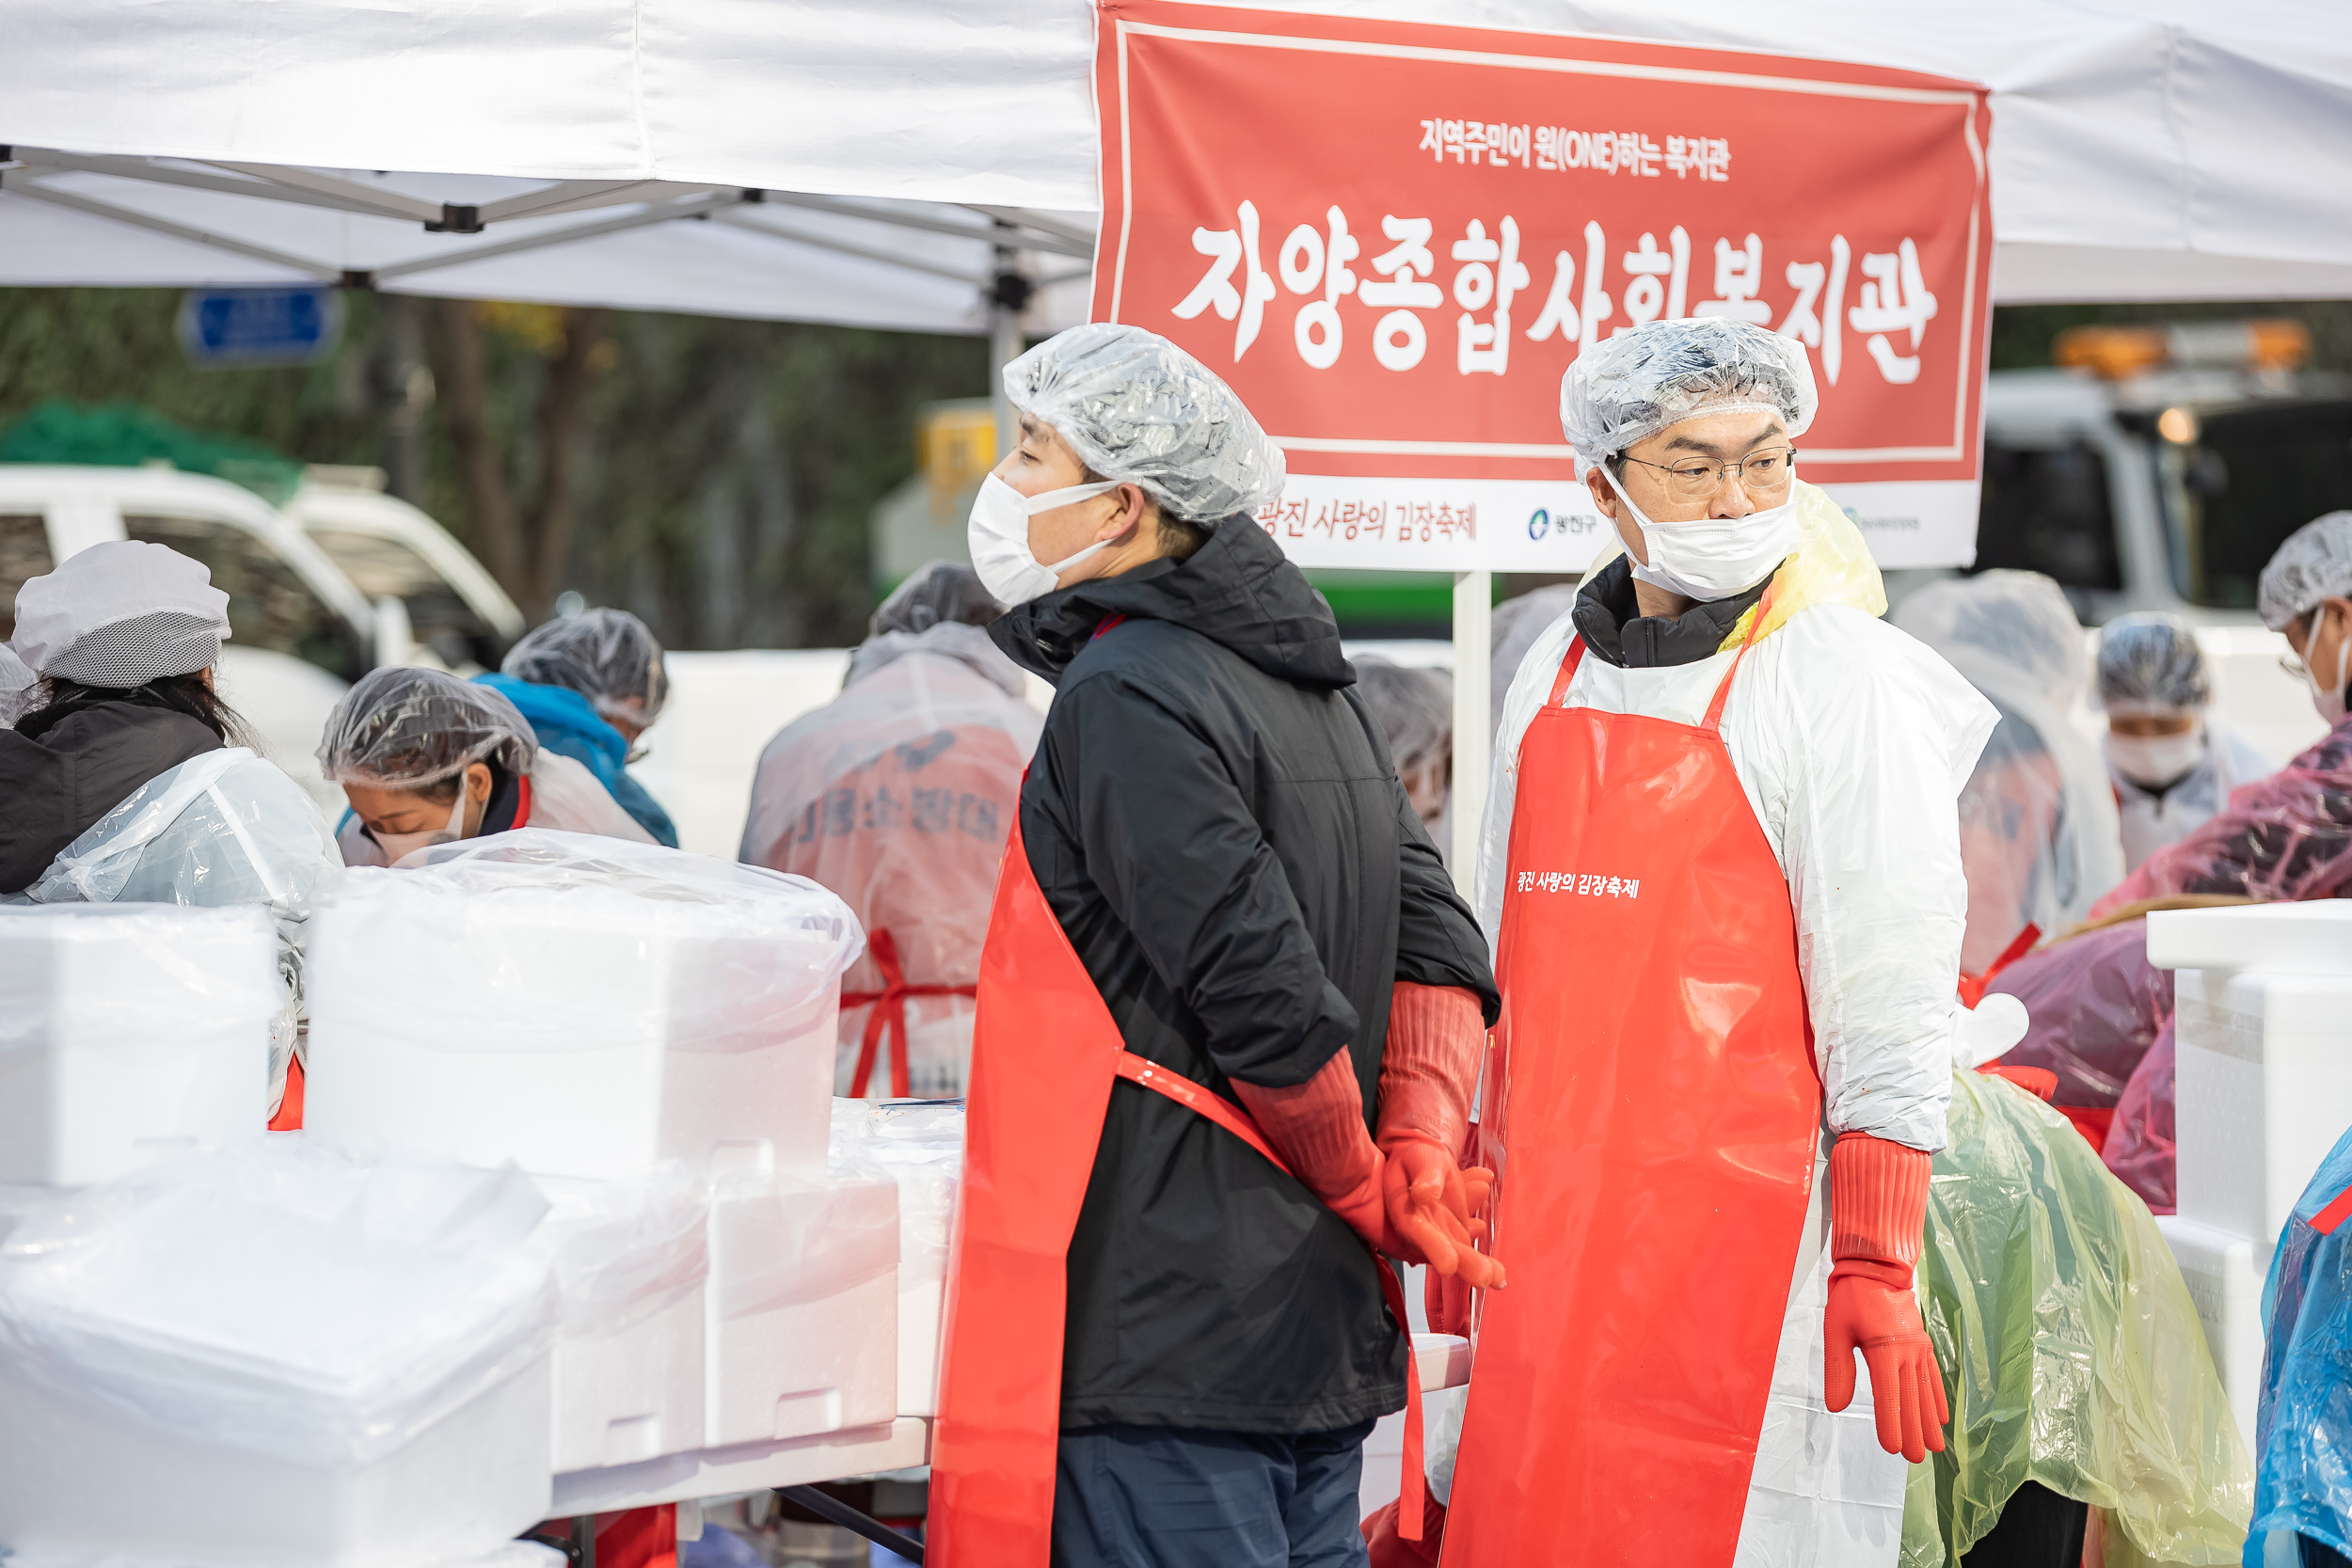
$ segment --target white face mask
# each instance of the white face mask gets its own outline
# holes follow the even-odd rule
[[[2346,710],[2345,684],[2347,673],[2347,656],[2352,656],[2352,632],[2339,637],[2339,651],[2333,687],[2322,689],[2315,673],[2306,660],[2305,671],[2314,707],[2331,727],[2344,717]],[[2314,651],[2319,628],[2327,608],[2324,604],[2314,608],[2305,645],[2307,651]]]
[[[2203,762],[2209,748],[2202,723],[2176,736],[2133,736],[2109,732],[2105,740],[2106,753],[2112,768],[2124,779],[2153,791],[2167,788],[2185,778]]]
[[[1633,578],[1682,596],[1705,602],[1739,594],[1763,581],[1796,547],[1800,529],[1793,488],[1788,501],[1735,518],[1706,518],[1660,524],[1646,517],[1631,499],[1605,462],[1601,472],[1643,531],[1649,564],[1633,564]]]
[[[464,826],[469,796],[467,775],[460,774],[460,788],[443,828],[405,834],[388,834],[370,831],[385,856],[387,865],[395,865],[407,855],[420,848],[435,845],[460,841],[466,836]]]
[[[1038,562],[1028,543],[1028,521],[1034,515],[1115,490],[1119,482],[1104,482],[1063,488],[1025,497],[992,471],[983,482],[975,499],[967,526],[967,539],[974,569],[993,596],[1008,606],[1018,605],[1056,589],[1061,573],[1108,546],[1110,541],[1100,541],[1050,566]]]

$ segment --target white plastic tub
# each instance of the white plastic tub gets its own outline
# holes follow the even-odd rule
[[[279,999],[272,926],[262,911],[244,908],[199,909],[157,904],[0,907],[0,1183],[78,1185],[111,1180],[159,1155],[197,1146],[259,1140],[267,1111],[270,1028]]]
[[[898,1410],[898,1186],[857,1178],[814,1181],[747,1175],[723,1179],[712,1202],[707,1320],[707,1447],[777,1440],[888,1423]]]
[[[310,949],[310,1031],[306,1126],[341,1143],[494,1164],[511,1161],[536,1174],[602,1180],[665,1161],[817,1176],[824,1170],[839,976],[863,942],[855,919],[835,896],[808,880],[643,844],[527,829],[442,847],[420,869],[351,871],[314,919]]]

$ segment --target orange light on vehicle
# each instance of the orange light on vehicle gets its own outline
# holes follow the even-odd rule
[[[2052,356],[2060,367],[2089,370],[2104,380],[2124,380],[2166,363],[2169,354],[2165,330],[2155,326],[2081,326],[2065,329],[2055,340]]]
[[[2156,423],[2157,432],[2164,440],[2171,444],[2185,446],[2195,443],[2199,431],[2199,423],[2193,412],[2187,408],[2176,405],[2166,409],[2159,415]]]
[[[2282,318],[2264,318],[2249,322],[2248,325],[2251,340],[2249,360],[2254,367],[2271,369],[2298,369],[2309,361],[2312,344],[2309,329],[2302,322]]]

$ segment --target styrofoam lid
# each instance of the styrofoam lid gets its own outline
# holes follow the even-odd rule
[[[2352,901],[2332,899],[2153,911],[2147,918],[2149,961],[2157,968],[2281,971],[2293,973],[2352,974]]]

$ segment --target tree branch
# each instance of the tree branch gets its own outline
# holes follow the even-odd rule
[[[564,310],[565,346],[551,366],[540,408],[540,450],[542,471],[532,520],[532,559],[526,610],[535,619],[546,614],[561,586],[576,528],[573,488],[577,455],[576,428],[596,372],[595,357],[608,329],[608,310],[574,308]]]

